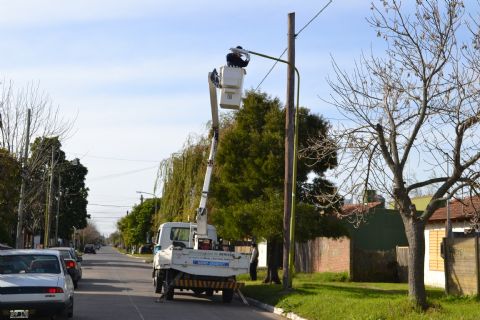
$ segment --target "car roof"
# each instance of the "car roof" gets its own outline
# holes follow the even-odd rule
[[[75,248],[69,247],[51,247],[48,249],[55,250],[72,250]]]
[[[1,256],[12,255],[22,255],[20,254],[26,255],[24,254],[31,255],[54,255],[58,257],[59,257],[60,253],[56,250],[42,249],[14,249],[10,250],[1,250],[0,253]]]

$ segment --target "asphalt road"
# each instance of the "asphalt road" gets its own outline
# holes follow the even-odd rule
[[[83,278],[79,283],[79,287],[75,293],[74,319],[131,320],[166,319],[185,320],[196,319],[212,320],[221,319],[235,320],[246,319],[285,319],[279,316],[251,307],[243,305],[236,295],[230,304],[223,304],[219,293],[210,298],[204,297],[195,297],[190,291],[184,292],[176,291],[173,301],[157,302],[158,294],[154,294],[151,278],[151,265],[144,263],[140,260],[123,255],[110,247],[103,247],[94,254],[83,254]]]

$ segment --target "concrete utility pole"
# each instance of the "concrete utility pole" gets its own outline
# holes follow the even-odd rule
[[[56,213],[55,232],[55,245],[57,246],[59,245],[58,240],[58,229],[59,219],[59,215],[61,200],[61,195],[62,197],[61,190],[61,176],[59,173],[58,182],[58,193],[57,208]]]
[[[55,150],[53,145],[52,147],[51,156],[50,175],[49,188],[47,196],[47,201],[45,213],[45,223],[44,244],[44,248],[48,248],[49,244],[50,222],[50,214],[52,205],[53,189],[53,181],[54,173],[53,175],[54,167],[54,160]]]
[[[291,271],[289,265],[289,258],[290,246],[295,244],[290,242],[290,231],[291,209],[294,204],[292,202],[292,186],[293,168],[294,146],[294,120],[295,108],[294,104],[295,82],[295,13],[293,12],[288,14],[288,56],[287,83],[286,109],[285,140],[285,165],[284,200],[284,215],[283,232],[284,236],[283,255],[283,285],[284,289],[291,288]]]
[[[24,152],[22,169],[21,174],[22,181],[21,183],[20,196],[18,208],[16,242],[16,249],[24,249],[23,226],[23,212],[24,202],[26,183],[26,172],[27,166],[28,154],[30,135],[31,113],[31,109],[27,109],[27,124],[26,131]]]

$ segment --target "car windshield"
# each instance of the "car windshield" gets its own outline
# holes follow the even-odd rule
[[[59,274],[61,269],[58,260],[56,256],[52,255],[44,255],[24,254],[22,255],[12,255],[0,256],[0,274],[9,274],[32,273],[44,273]]]

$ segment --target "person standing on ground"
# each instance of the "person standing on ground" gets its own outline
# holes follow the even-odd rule
[[[252,247],[250,263],[250,279],[254,281],[257,280],[257,269],[259,252],[258,251],[257,245],[256,243],[252,243]]]

